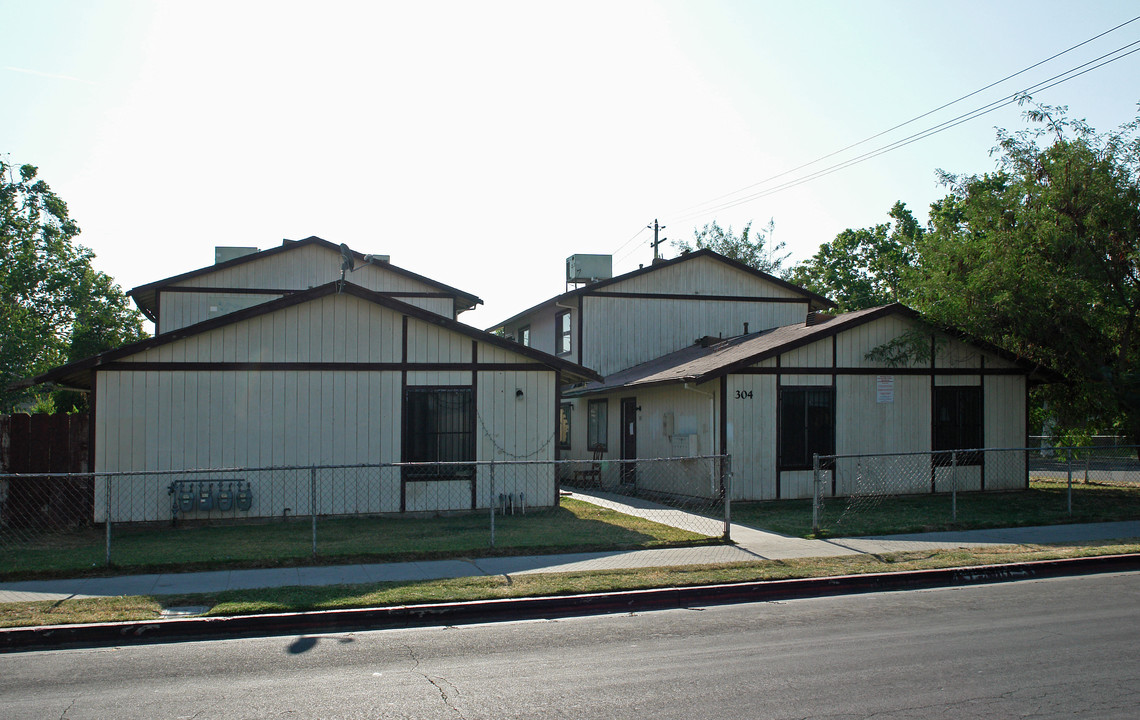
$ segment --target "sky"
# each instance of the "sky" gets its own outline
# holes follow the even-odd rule
[[[903,200],[924,222],[930,203],[946,194],[936,171],[978,175],[994,169],[995,127],[1022,129],[1024,107],[998,102],[1092,61],[1087,73],[1031,93],[1035,101],[1062,106],[1103,132],[1138,117],[1140,52],[1096,66],[1140,47],[1139,19],[1045,63],[1040,62],[1140,16],[1135,1],[741,1],[624,0],[560,2],[339,2],[0,0],[0,155],[15,167],[30,162],[68,205],[99,268],[126,289],[211,264],[215,245],[272,247],[313,234],[361,252],[390,255],[394,264],[479,296],[485,305],[459,318],[484,329],[565,289],[565,258],[576,253],[613,254],[615,275],[653,260],[651,223],[659,221],[668,240],[689,239],[703,224],[774,226],[774,237],[800,262],[844,229],[884,223],[892,204]],[[946,130],[814,178],[818,173],[947,122]],[[950,127],[950,120],[993,104],[996,110]],[[897,127],[974,92],[971,97]]]

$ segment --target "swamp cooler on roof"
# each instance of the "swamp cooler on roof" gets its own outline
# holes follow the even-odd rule
[[[566,283],[588,283],[612,278],[612,255],[590,254],[576,254],[566,258]]]

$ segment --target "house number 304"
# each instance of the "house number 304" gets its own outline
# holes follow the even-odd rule
[[[743,390],[735,390],[735,399],[753,399],[753,392],[750,390],[745,391]]]

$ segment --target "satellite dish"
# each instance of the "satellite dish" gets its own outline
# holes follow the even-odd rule
[[[342,259],[341,266],[342,273],[345,272],[355,270],[355,264],[354,255],[350,248],[344,243],[340,243],[341,259]]]

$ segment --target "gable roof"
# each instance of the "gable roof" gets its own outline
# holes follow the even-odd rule
[[[158,292],[168,286],[190,279],[258,260],[298,248],[313,245],[326,248],[339,254],[341,251],[340,246],[316,236],[312,236],[299,240],[283,240],[282,245],[201,268],[133,288],[127,293],[147,318],[155,322],[155,299]],[[462,306],[459,311],[471,309],[484,302],[476,296],[389,263],[383,263],[382,267],[398,275],[436,287],[439,291],[455,296],[460,302]],[[363,265],[365,255],[352,250],[355,259]]]
[[[640,387],[674,383],[701,383],[721,377],[797,348],[890,315],[898,315],[923,321],[921,314],[902,304],[896,303],[852,312],[829,318],[815,324],[799,323],[732,338],[705,347],[694,345],[608,376],[601,382],[595,381],[563,393],[568,396],[595,393],[619,388]],[[986,342],[971,338],[953,329],[937,328],[942,331],[1014,363],[1028,375],[1040,382],[1061,381],[1063,377],[1053,370],[1029,363],[1006,351]]]
[[[605,287],[663,269],[701,258],[710,258],[753,276],[793,292],[805,298],[813,308],[833,308],[837,305],[826,298],[767,273],[763,272],[706,248],[700,250],[684,253],[675,258],[658,262],[615,277],[584,285],[539,303],[489,328],[493,330],[509,324],[545,306],[563,302],[568,299],[596,291]]]
[[[137,353],[204,333],[215,329],[338,293],[347,294],[390,309],[394,311],[538,361],[567,375],[567,381],[602,380],[601,376],[594,371],[563,359],[485,332],[474,327],[348,282],[333,281],[307,290],[293,293],[277,299],[171,331],[61,366],[17,384],[22,386],[51,382],[58,382],[74,387],[90,387],[90,375],[100,367]]]

